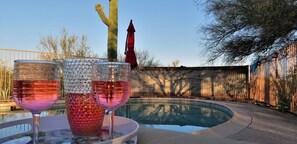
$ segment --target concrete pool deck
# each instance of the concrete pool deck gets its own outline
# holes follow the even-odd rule
[[[287,113],[277,111],[272,109],[259,106],[251,104],[232,102],[206,101],[207,102],[219,104],[227,107],[231,109],[234,114],[232,119],[225,123],[215,127],[190,134],[191,133],[184,133],[150,128],[140,127],[138,135],[138,144],[297,144],[297,116]]]

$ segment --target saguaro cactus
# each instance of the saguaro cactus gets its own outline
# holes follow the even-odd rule
[[[107,43],[108,59],[111,60],[116,60],[117,58],[117,44],[118,26],[118,0],[109,0],[109,20],[106,16],[104,12],[103,8],[101,4],[96,4],[96,10],[98,14],[105,25],[106,24],[108,27],[108,45]]]

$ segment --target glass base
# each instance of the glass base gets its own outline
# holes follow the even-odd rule
[[[96,143],[100,144],[100,142],[103,142],[109,140],[109,131],[107,130],[101,130],[101,132],[99,136],[73,136],[70,129],[63,129],[61,130],[56,130],[44,132],[39,132],[38,143],[41,144],[51,144],[55,143],[66,144],[81,144],[92,143]],[[32,143],[32,134],[20,134],[18,135],[17,135],[13,138],[3,141],[3,144],[20,143],[25,144]],[[113,132],[114,139],[122,136],[126,134],[123,133],[117,132]],[[128,140],[123,144],[136,144],[136,142],[132,140]]]

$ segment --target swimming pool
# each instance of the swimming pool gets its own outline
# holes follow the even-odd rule
[[[125,117],[133,119],[143,126],[147,127],[163,129],[189,133],[205,129],[216,126],[225,122],[232,118],[232,112],[227,108],[223,106],[206,102],[202,102],[197,100],[189,99],[183,99],[161,98],[131,98],[127,104],[119,108],[115,113],[116,115]],[[22,110],[23,111],[15,111],[8,113],[4,114],[0,114],[0,123],[8,121],[32,117],[30,113]],[[65,115],[67,111],[63,108],[52,109],[42,112],[41,116],[56,115]]]
[[[205,129],[216,126],[225,122],[232,118],[232,113],[229,109],[225,107],[220,105],[203,102],[190,99],[162,99],[164,98],[156,99],[157,98],[149,99],[131,99],[128,104],[120,108],[116,111],[116,115],[118,115],[133,119],[139,123],[147,127],[157,128],[182,132],[187,132],[189,133]]]

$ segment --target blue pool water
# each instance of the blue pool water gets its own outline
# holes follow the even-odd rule
[[[131,99],[127,105],[121,107],[116,111],[116,115],[123,116],[128,118],[133,119],[139,123],[147,127],[178,131],[181,132],[187,132],[189,133],[209,128],[223,123],[229,120],[232,116],[232,112],[225,107],[219,105],[202,102],[186,99]]]
[[[140,124],[147,127],[154,128],[177,131],[181,132],[185,132],[189,133],[209,128],[223,123],[229,120],[232,116],[232,112],[228,109],[223,106],[202,102],[200,102],[188,99],[130,99],[128,103],[116,110],[115,115],[126,117],[132,119],[136,121]],[[0,123],[15,120],[32,117],[30,113],[26,111],[22,110],[19,110],[10,112],[0,113]],[[67,111],[63,108],[55,109],[51,109],[41,113],[42,116],[57,115],[65,115]],[[1,130],[0,133],[1,136]]]

